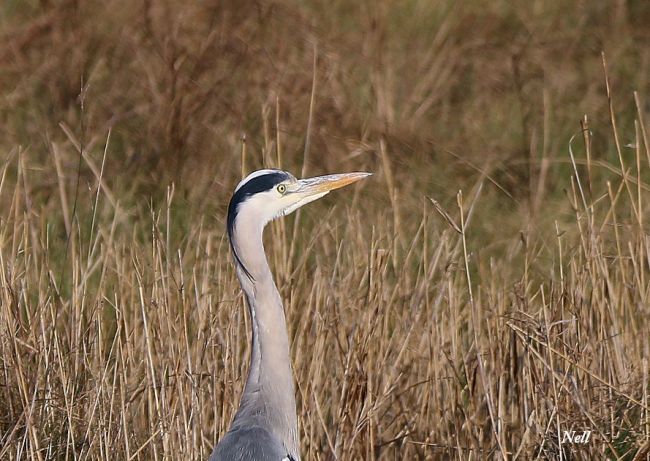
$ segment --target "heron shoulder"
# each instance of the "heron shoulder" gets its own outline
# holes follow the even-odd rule
[[[243,427],[239,426],[231,429],[217,445],[208,461],[300,461],[291,455],[277,438],[277,437],[265,428],[258,426],[251,426]]]

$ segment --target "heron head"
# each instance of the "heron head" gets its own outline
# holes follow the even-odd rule
[[[287,215],[306,204],[325,196],[332,190],[337,189],[367,177],[371,174],[358,172],[328,175],[304,179],[297,179],[288,172],[274,169],[265,169],[252,172],[238,184],[231,199],[228,210],[228,233],[237,257],[234,239],[236,234],[246,234],[250,232],[261,235],[261,231],[268,222],[278,217]]]
[[[297,179],[288,172],[274,169],[265,169],[252,172],[238,184],[230,201],[228,212],[229,231],[233,230],[234,222],[239,216],[244,214],[253,216],[263,226],[271,220],[291,213],[306,204],[325,196],[332,190],[340,188],[371,175],[371,173],[363,173],[359,172],[328,175],[304,179]]]

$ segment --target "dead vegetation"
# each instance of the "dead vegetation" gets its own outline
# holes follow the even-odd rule
[[[297,174],[360,170],[376,172],[368,183],[336,194],[267,230],[266,245],[285,304],[298,392],[303,458],[308,460],[471,459],[647,459],[650,455],[650,302],[650,242],[646,212],[650,198],[650,150],[647,101],[650,52],[645,1],[566,6],[563,2],[535,2],[516,10],[507,2],[365,2],[216,2],[42,1],[0,5],[0,144],[3,157],[0,186],[0,459],[205,459],[234,416],[247,365],[248,320],[230,261],[223,220],[228,197],[243,169],[279,165]],[[566,444],[563,431],[593,431],[588,444]]]

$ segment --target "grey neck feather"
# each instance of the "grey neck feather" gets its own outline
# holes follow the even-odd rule
[[[238,239],[236,230],[232,240],[239,258],[251,275],[252,280],[236,261],[237,274],[248,303],[252,326],[252,344],[250,368],[239,408],[232,423],[234,427],[241,424],[251,424],[264,427],[277,436],[285,446],[288,452],[296,461],[300,460],[294,386],[285,316],[280,295],[274,282],[265,254],[262,241],[262,228],[247,228],[253,233]]]

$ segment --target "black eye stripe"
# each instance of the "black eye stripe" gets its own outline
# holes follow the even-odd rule
[[[244,184],[236,191],[231,199],[228,212],[229,216],[232,214],[236,215],[238,205],[254,194],[270,190],[283,181],[288,179],[288,175],[283,172],[279,171],[258,176],[250,180]]]
[[[264,192],[272,189],[282,182],[288,179],[289,175],[282,171],[278,170],[252,178],[240,187],[233,195],[229,203],[227,221],[227,230],[231,245],[234,255],[246,273],[250,276],[237,254],[232,242],[234,229],[234,224],[240,205],[253,195],[257,193]]]

